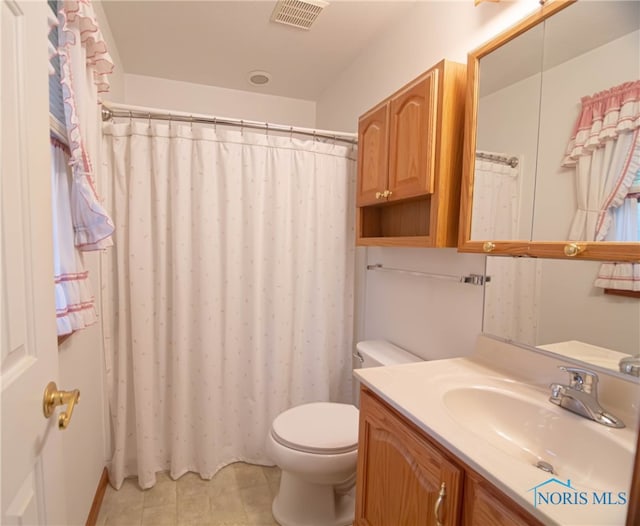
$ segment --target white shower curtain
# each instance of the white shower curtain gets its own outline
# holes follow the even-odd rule
[[[485,306],[483,318],[483,332],[532,345],[536,343],[539,284],[539,266],[536,261],[526,262],[511,257],[487,257],[486,273],[491,279],[485,286]],[[472,239],[510,240],[519,238],[519,195],[521,171],[523,159],[519,157],[517,166],[513,167],[503,163],[477,157],[475,163],[473,206]],[[510,158],[514,155],[495,152],[478,152],[497,157]]]
[[[281,411],[296,404],[323,400],[344,401],[350,398],[351,354],[353,331],[355,157],[352,147],[245,132],[140,122],[105,125],[104,144],[116,233],[114,272],[116,287],[111,296],[113,338],[107,331],[107,372],[114,437],[114,453],[110,471],[111,482],[118,488],[126,476],[137,475],[141,488],[154,486],[156,471],[168,470],[174,479],[191,470],[209,479],[224,465],[239,460],[268,465],[264,444],[272,419]]]

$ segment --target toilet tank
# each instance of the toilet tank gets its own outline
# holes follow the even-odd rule
[[[397,346],[387,341],[381,340],[368,340],[356,343],[355,362],[355,368],[364,368],[385,366],[424,361],[424,360]],[[359,407],[359,398],[360,382],[354,377],[353,388],[353,399],[356,406]]]
[[[356,343],[356,348],[357,368],[363,368],[393,365],[423,361],[422,359],[399,347],[389,342],[382,340],[369,340]]]

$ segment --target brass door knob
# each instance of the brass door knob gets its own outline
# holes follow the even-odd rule
[[[574,257],[578,255],[584,251],[586,247],[583,245],[575,243],[570,243],[564,246],[564,254],[569,257]]]
[[[491,252],[496,248],[495,243],[491,242],[492,241],[488,241],[483,244],[483,251],[487,253]]]
[[[45,389],[43,399],[43,411],[45,418],[50,418],[54,411],[55,407],[62,405],[66,405],[67,407],[65,412],[59,415],[58,422],[59,429],[66,429],[71,419],[75,404],[79,402],[80,391],[77,389],[70,391],[62,391],[57,389],[56,383],[51,381]]]

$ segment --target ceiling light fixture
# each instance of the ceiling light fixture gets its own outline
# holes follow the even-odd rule
[[[249,83],[255,86],[263,86],[267,84],[271,81],[271,76],[268,72],[264,71],[260,71],[256,70],[249,73]]]

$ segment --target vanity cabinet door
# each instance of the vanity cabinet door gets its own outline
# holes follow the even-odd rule
[[[389,103],[384,103],[372,109],[359,119],[358,134],[359,151],[358,156],[358,171],[357,206],[364,206],[380,202],[380,195],[387,189],[388,175],[388,133]]]
[[[503,494],[498,491],[489,483],[477,474],[467,471],[465,479],[463,513],[462,526],[543,526],[540,522],[525,511]]]
[[[415,427],[364,388],[361,397],[355,524],[359,526],[395,526],[400,525],[453,526],[459,523],[463,471]],[[444,497],[439,495],[444,484]]]
[[[434,181],[437,104],[438,69],[433,69],[407,86],[390,100],[389,187],[389,201],[408,198],[433,193]]]

